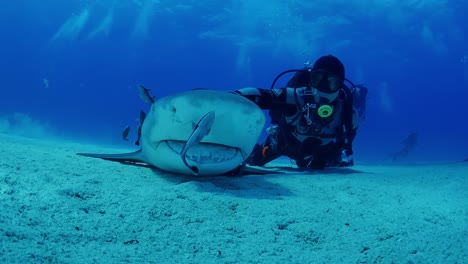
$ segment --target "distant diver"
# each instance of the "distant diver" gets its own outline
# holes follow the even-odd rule
[[[414,132],[412,132],[402,141],[403,147],[401,150],[396,153],[392,155],[393,157],[392,159],[394,163],[396,161],[399,159],[407,157],[410,151],[416,146],[418,139],[418,134]]]

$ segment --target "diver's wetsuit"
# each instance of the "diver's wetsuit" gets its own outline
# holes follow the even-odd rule
[[[352,97],[347,88],[340,91],[337,99],[327,105],[333,106],[333,112],[330,117],[323,118],[318,115],[317,110],[322,104],[317,98],[312,102],[310,111],[304,111],[305,100],[304,93],[306,89],[306,80],[302,73],[298,73],[289,81],[286,88],[274,89],[245,88],[234,91],[257,104],[260,108],[270,110],[270,115],[272,119],[273,129],[277,124],[277,133],[269,133],[263,145],[256,145],[248,161],[250,165],[261,166],[283,155],[295,160],[298,168],[307,168],[320,169],[326,166],[349,166],[354,164],[341,164],[341,155],[344,150],[348,156],[352,155],[352,142],[356,134],[358,121],[358,114],[352,106]],[[348,126],[344,125],[348,119]]]

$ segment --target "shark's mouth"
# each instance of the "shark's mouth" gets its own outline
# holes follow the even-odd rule
[[[232,160],[240,155],[241,153],[239,148],[223,145],[212,143],[202,142],[198,144],[193,146],[187,151],[186,155],[186,159],[195,162],[202,164],[220,163]],[[172,140],[170,141],[164,141],[170,149],[179,155],[185,144],[185,141],[176,141]]]

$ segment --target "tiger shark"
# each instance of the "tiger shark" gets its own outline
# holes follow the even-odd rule
[[[231,92],[210,90],[191,90],[158,99],[152,104],[151,109],[141,125],[140,149],[132,153],[116,154],[79,153],[78,155],[115,161],[147,164],[161,170],[177,174],[204,176],[223,175],[242,167],[255,145],[265,125],[265,115],[257,105],[240,95]]]

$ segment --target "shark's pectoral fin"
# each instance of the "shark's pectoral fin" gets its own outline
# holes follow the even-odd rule
[[[129,153],[115,154],[108,154],[88,153],[77,153],[77,155],[88,157],[97,158],[113,161],[122,162],[146,163],[147,163],[144,158],[142,152],[141,148],[140,150],[133,152]]]

